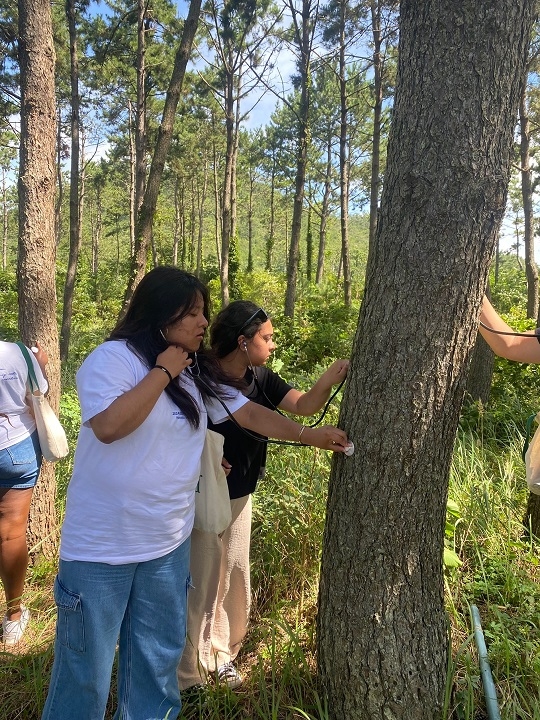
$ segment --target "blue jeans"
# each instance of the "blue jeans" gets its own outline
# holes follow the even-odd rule
[[[122,565],[61,560],[54,590],[58,611],[54,662],[48,696],[41,720],[103,720],[109,691],[116,646],[118,641],[118,705],[114,720],[176,720],[181,704],[176,674],[176,668],[185,645],[187,592],[190,581],[189,569],[190,539],[162,558],[144,562]]]
[[[32,435],[0,451],[0,488],[25,489],[34,487],[38,478],[42,461],[42,457],[37,430]]]

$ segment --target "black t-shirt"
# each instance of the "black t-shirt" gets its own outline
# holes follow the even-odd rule
[[[230,419],[215,425],[208,420],[208,427],[224,436],[224,456],[231,465],[232,469],[227,478],[231,500],[242,497],[254,492],[258,479],[263,476],[267,452],[267,443],[257,441],[246,435]],[[249,386],[242,393],[250,400],[274,410],[292,388],[278,375],[265,367],[258,367],[256,371],[257,383],[252,372],[249,368],[244,378]]]

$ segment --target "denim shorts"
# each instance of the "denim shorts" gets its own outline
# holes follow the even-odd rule
[[[37,432],[36,430],[32,435],[17,443],[0,451],[0,488],[25,489],[34,487],[39,475],[42,459]]]

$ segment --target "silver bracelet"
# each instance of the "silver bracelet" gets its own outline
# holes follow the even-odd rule
[[[301,439],[303,433],[306,428],[305,424],[304,426],[303,424],[302,427],[299,433],[298,440],[298,442],[302,442]],[[303,442],[302,444],[304,444]]]

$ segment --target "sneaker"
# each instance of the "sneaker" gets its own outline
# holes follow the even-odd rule
[[[240,686],[244,680],[231,661],[220,666],[217,671],[217,677],[219,682],[227,685],[231,690]]]
[[[3,629],[3,640],[4,644],[9,646],[16,645],[21,639],[27,627],[30,617],[30,612],[27,607],[21,604],[21,615],[19,620],[12,621],[7,619],[7,616],[4,617],[2,625]]]

